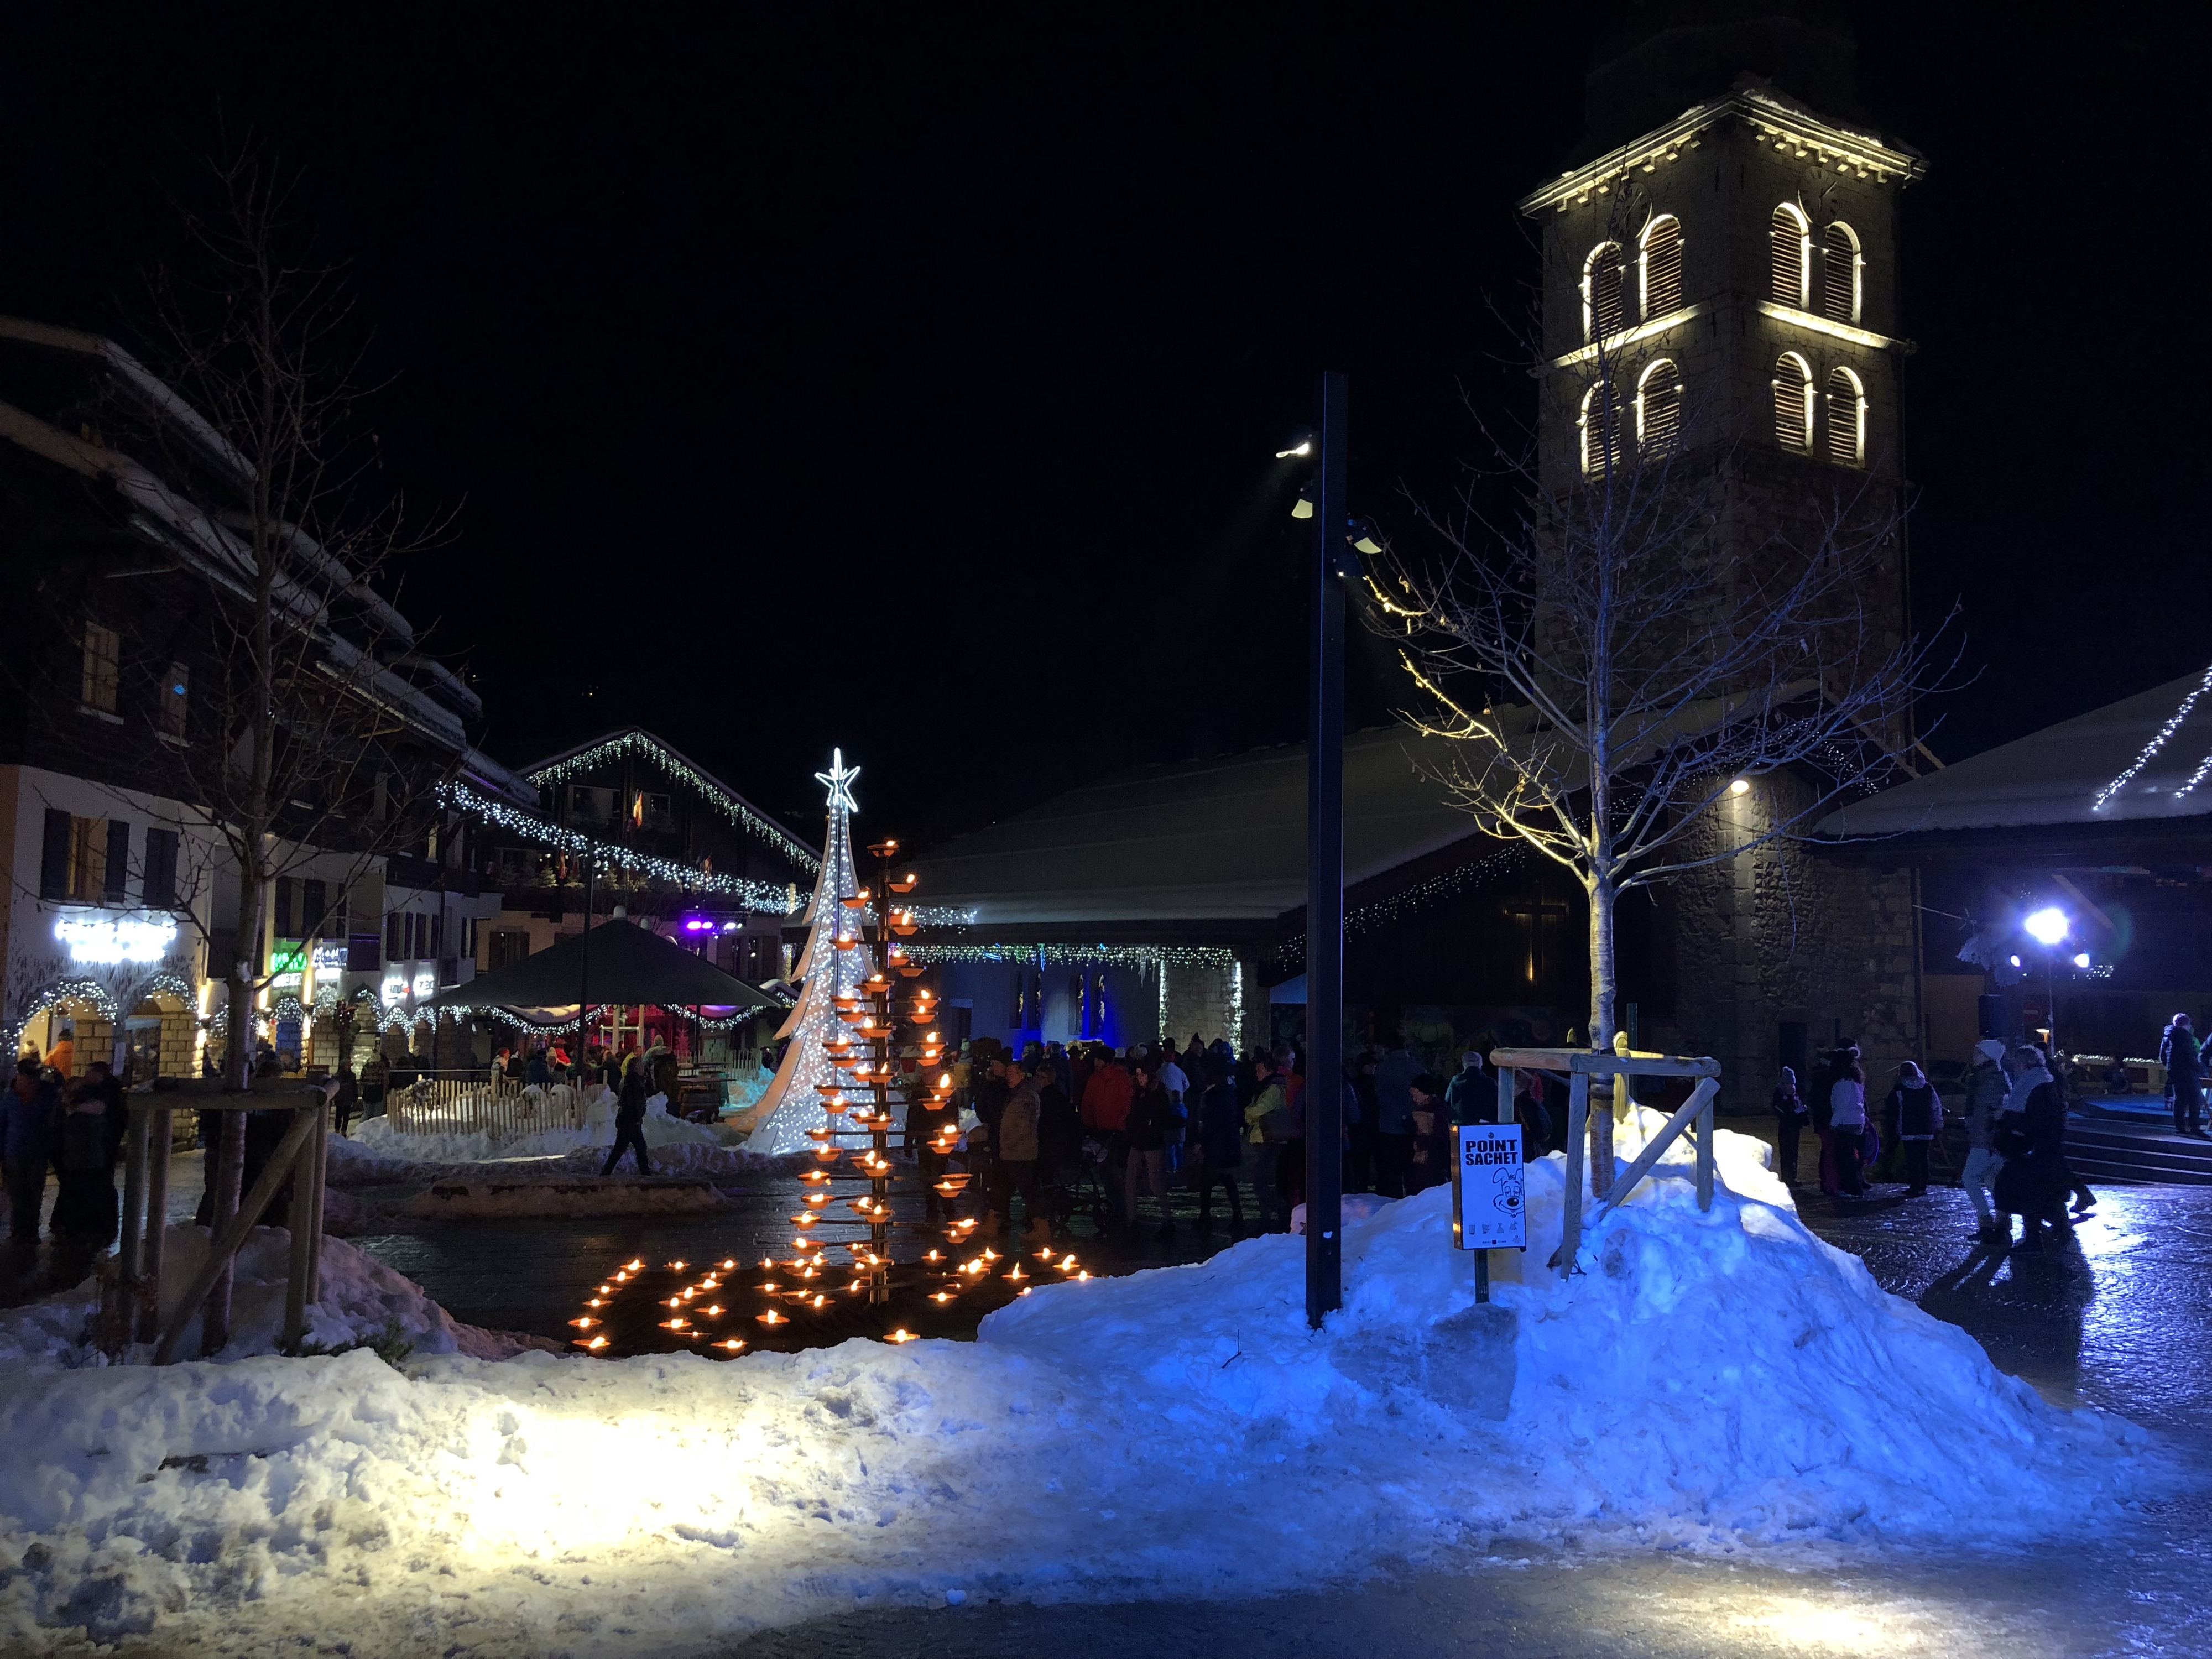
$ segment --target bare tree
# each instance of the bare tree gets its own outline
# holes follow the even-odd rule
[[[193,731],[173,755],[190,827],[202,831],[240,877],[229,927],[210,917],[210,935],[236,941],[229,959],[215,965],[228,982],[227,1075],[242,1079],[252,1049],[250,1008],[275,971],[262,946],[274,882],[336,852],[347,860],[335,884],[341,898],[376,858],[421,838],[437,785],[451,774],[459,732],[421,732],[419,704],[394,692],[386,661],[415,644],[404,620],[371,586],[402,557],[437,542],[445,526],[410,526],[397,495],[379,489],[374,439],[361,434],[356,416],[374,387],[362,379],[362,342],[341,270],[293,258],[292,179],[252,149],[211,167],[211,206],[184,212],[187,261],[155,275],[146,347],[185,408],[148,422],[143,437],[161,449],[170,477],[190,479],[213,505],[214,531],[191,552],[212,577],[208,652],[216,683],[191,687]]]
[[[1806,832],[1843,795],[1886,776],[1917,746],[1908,726],[1913,698],[1932,687],[1929,647],[1899,633],[1875,594],[1898,591],[1900,487],[1878,464],[1856,471],[1785,457],[1708,419],[1677,369],[1637,380],[1661,356],[1615,343],[1601,287],[1595,349],[1564,368],[1537,356],[1548,420],[1577,423],[1582,453],[1549,468],[1536,441],[1509,445],[1486,427],[1498,466],[1447,512],[1419,514],[1443,538],[1442,556],[1424,562],[1389,548],[1370,564],[1371,625],[1395,635],[1418,702],[1402,716],[1419,732],[1454,745],[1442,781],[1487,834],[1525,844],[1572,873],[1588,896],[1591,1046],[1611,1044],[1616,988],[1615,912],[1622,896]],[[1785,771],[1808,781],[1756,824],[1718,810],[1740,781]],[[1778,478],[1794,497],[1789,511],[1758,511]]]

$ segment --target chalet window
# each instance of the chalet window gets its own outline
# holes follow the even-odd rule
[[[1774,209],[1771,222],[1771,296],[1776,303],[1802,310],[1808,308],[1810,286],[1811,246],[1808,217],[1794,203],[1783,203]]]
[[[1683,389],[1677,364],[1664,358],[1646,367],[1640,377],[1635,403],[1638,453],[1652,456],[1664,455],[1673,448],[1680,434]]]
[[[88,621],[83,632],[81,691],[81,702],[84,707],[110,714],[117,712],[119,688],[119,635],[113,629]]]
[[[189,707],[190,671],[185,664],[173,662],[163,682],[157,712],[157,728],[163,735],[180,738],[187,735]]]
[[[1621,422],[1618,399],[1613,396],[1610,383],[1601,381],[1588,389],[1583,398],[1578,420],[1581,467],[1584,477],[1595,477],[1608,473],[1620,463],[1622,451]]]
[[[644,821],[647,827],[659,829],[672,828],[673,824],[672,797],[666,794],[647,794],[644,798]]]
[[[1622,249],[1618,243],[1606,242],[1595,248],[1586,260],[1581,286],[1584,339],[1589,342],[1620,333],[1624,323],[1625,273]]]
[[[70,821],[67,897],[82,902],[99,902],[106,896],[107,825],[106,819],[74,817]]]
[[[1775,438],[1783,447],[1799,453],[1809,453],[1812,447],[1813,391],[1810,368],[1803,357],[1796,352],[1784,352],[1778,361],[1773,384]]]
[[[1670,215],[1654,219],[1643,233],[1640,247],[1641,316],[1646,320],[1669,314],[1682,307],[1682,239],[1680,221]]]
[[[611,788],[571,785],[569,793],[571,822],[597,826],[607,823],[614,817],[616,796]]]
[[[143,903],[149,908],[170,908],[177,903],[177,873],[179,839],[177,832],[150,827],[146,833],[143,883]]]
[[[1861,273],[1863,263],[1857,236],[1848,225],[1839,222],[1831,224],[1825,233],[1823,266],[1823,314],[1832,320],[1855,325],[1861,320]]]
[[[1864,465],[1866,440],[1866,400],[1863,384],[1853,370],[1839,365],[1830,373],[1826,397],[1829,459],[1841,465],[1857,466]]]
[[[72,817],[64,811],[50,808],[45,813],[40,896],[46,900],[60,900],[68,896],[70,858],[72,843]]]

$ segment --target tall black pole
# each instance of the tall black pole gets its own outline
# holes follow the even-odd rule
[[[1306,908],[1306,1304],[1309,1323],[1316,1328],[1341,1304],[1341,1217],[1343,1060],[1343,810],[1342,761],[1346,599],[1341,573],[1346,544],[1348,380],[1342,372],[1323,372],[1320,386],[1320,450],[1309,582],[1310,646],[1308,899]]]
[[[588,1003],[588,973],[589,935],[592,929],[593,904],[592,881],[594,867],[590,854],[582,854],[583,915],[581,933],[580,937],[580,995],[574,1068],[581,1079],[588,1046],[586,1038],[586,1022]]]

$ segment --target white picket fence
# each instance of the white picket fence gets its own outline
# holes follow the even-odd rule
[[[414,1134],[479,1134],[495,1143],[507,1142],[550,1129],[582,1129],[591,1101],[605,1091],[602,1085],[590,1084],[580,1090],[566,1083],[544,1088],[486,1078],[427,1076],[387,1094],[385,1109],[393,1132]]]

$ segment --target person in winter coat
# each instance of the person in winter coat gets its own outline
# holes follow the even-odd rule
[[[1152,1065],[1140,1060],[1133,1067],[1133,1097],[1124,1127],[1128,1147],[1124,1188],[1125,1223],[1133,1234],[1137,1228],[1139,1188],[1143,1184],[1153,1196],[1159,1216],[1159,1237],[1172,1237],[1175,1231],[1167,1200],[1165,1183],[1165,1147],[1176,1121],[1168,1093],[1158,1079]]]
[[[1283,1076],[1274,1055],[1263,1053],[1254,1059],[1255,1092],[1242,1111],[1245,1129],[1243,1158],[1254,1197],[1255,1232],[1272,1231],[1271,1214],[1279,1205],[1287,1221],[1287,1205],[1281,1205],[1277,1182],[1275,1145],[1285,1139],[1290,1108]]]
[[[1024,1242],[1033,1248],[1050,1242],[1050,1227],[1041,1202],[1037,1177],[1041,1094],[1021,1063],[1014,1062],[1006,1066],[1006,1100],[999,1113],[995,1140],[995,1195],[992,1212],[984,1227],[986,1237],[997,1237],[1002,1227],[1010,1232],[1012,1225],[1012,1201],[1018,1194],[1023,1200],[1027,1231]]]
[[[647,1094],[645,1068],[639,1056],[633,1053],[624,1060],[617,1091],[617,1106],[615,1119],[616,1139],[600,1172],[603,1178],[611,1175],[625,1149],[634,1150],[640,1176],[650,1176],[653,1172],[642,1128]]]
[[[2166,1071],[2169,1098],[2176,1133],[2206,1139],[2201,1122],[2203,1106],[2200,1047],[2188,1013],[2177,1013],[2162,1036],[2159,1056]]]
[[[334,1126],[340,1137],[348,1136],[353,1116],[359,1105],[361,1091],[358,1079],[349,1061],[341,1063],[337,1076],[337,1086],[331,1096]]]
[[[2004,1161],[1995,1147],[1994,1137],[2009,1085],[2003,1066],[2006,1048],[1996,1039],[1984,1039],[1975,1044],[1973,1060],[1966,1074],[1963,1112],[1969,1147],[1961,1181],[1976,1207],[1979,1229],[1984,1234],[1995,1232],[1998,1221],[1989,1196]]]
[[[108,1152],[105,1100],[93,1087],[82,1083],[70,1091],[58,1120],[52,1155],[59,1189],[52,1218],[52,1232],[82,1245],[101,1249],[114,1241],[118,1233],[118,1209],[113,1176],[113,1162]]]
[[[532,1048],[525,1066],[524,1078],[526,1086],[550,1090],[553,1082],[552,1071],[544,1048]]]
[[[1843,1194],[1856,1197],[1866,1192],[1863,1174],[1863,1138],[1867,1127],[1864,1073],[1859,1062],[1859,1051],[1855,1045],[1838,1050],[1830,1068],[1833,1079],[1829,1091],[1829,1131],[1838,1188]]]
[[[1479,1050],[1470,1049],[1462,1054],[1462,1067],[1443,1088],[1443,1105],[1450,1123],[1455,1125],[1495,1121],[1497,1094],[1495,1079],[1484,1069],[1485,1055]]]
[[[59,1091],[47,1078],[38,1057],[28,1054],[19,1060],[15,1078],[0,1097],[0,1172],[3,1172],[11,1208],[11,1236],[18,1244],[35,1245],[39,1236],[48,1162],[59,1104]]]
[[[1376,1098],[1376,1193],[1393,1199],[1406,1196],[1406,1179],[1413,1149],[1413,1101],[1410,1085],[1423,1068],[1393,1034],[1381,1039],[1387,1052],[1376,1066],[1374,1082]]]
[[[2053,1079],[2039,1050],[2023,1046],[2012,1051],[2006,1067],[2012,1081],[1996,1132],[1996,1146],[2006,1160],[1996,1183],[1995,1197],[2004,1243],[2010,1244],[2012,1216],[2020,1214],[2026,1223],[2021,1243],[2037,1242],[2045,1251],[2057,1248],[2071,1231],[2064,1208],[2072,1178],[2063,1155],[2063,1109]]]
[[[1895,1124],[1909,1196],[1924,1195],[1928,1187],[1929,1146],[1942,1126],[1942,1110],[1937,1093],[1915,1061],[1903,1061],[1886,1106]]]
[[[1773,1091],[1771,1103],[1777,1123],[1777,1148],[1773,1170],[1784,1184],[1794,1188],[1798,1179],[1801,1132],[1808,1119],[1807,1106],[1798,1092],[1797,1081],[1793,1067],[1780,1067],[1780,1078]]]
[[[1217,1057],[1208,1056],[1201,1066],[1202,1088],[1196,1116],[1192,1173],[1198,1196],[1198,1226],[1201,1235],[1210,1230],[1212,1194],[1217,1184],[1226,1193],[1231,1238],[1240,1235],[1243,1227],[1243,1201],[1237,1175],[1243,1160],[1244,1122],[1227,1065]]]
[[[1164,1046],[1157,1076],[1159,1085],[1164,1091],[1170,1103],[1171,1121],[1165,1150],[1167,1166],[1170,1175],[1181,1169],[1191,1087],[1189,1075],[1178,1062],[1179,1057],[1171,1042]]]
[[[1445,1085],[1431,1074],[1425,1072],[1416,1076],[1408,1086],[1413,1103],[1412,1145],[1407,1184],[1409,1194],[1449,1181],[1450,1176],[1448,1147],[1450,1125],[1444,1102]]]
[[[1056,1214],[1067,1214],[1066,1187],[1069,1171],[1080,1159],[1084,1131],[1079,1110],[1067,1091],[1060,1086],[1061,1066],[1049,1062],[1040,1068],[1036,1078],[1040,1100],[1038,1137],[1040,1185],[1049,1192],[1048,1201]]]
[[[1376,1142],[1376,1097],[1374,1079],[1379,1057],[1371,1048],[1364,1048],[1350,1066],[1352,1088],[1358,1101],[1358,1115],[1347,1117],[1348,1148],[1343,1189],[1347,1192],[1367,1192],[1374,1189]]]

